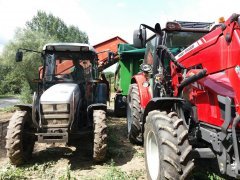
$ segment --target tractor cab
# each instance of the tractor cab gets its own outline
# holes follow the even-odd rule
[[[173,54],[175,56],[181,52],[186,48],[206,34],[210,31],[210,27],[212,23],[202,22],[192,22],[178,21],[175,21],[171,22],[167,22],[165,28],[161,29],[159,24],[156,24],[155,29],[151,28],[151,30],[155,33],[147,39],[146,39],[146,28],[150,27],[144,24],[142,31],[139,30],[139,32],[143,32],[145,33],[138,33],[141,37],[141,34],[145,34],[142,38],[142,41],[144,41],[146,45],[146,50],[144,59],[144,63],[153,65],[153,59],[154,59],[156,55],[160,55],[159,53],[155,53],[159,50],[158,45],[163,45],[167,47]],[[141,40],[137,36],[138,40],[133,41],[139,43],[138,41]],[[136,37],[133,38],[136,39]]]
[[[141,24],[140,29],[134,32],[134,45],[138,47],[141,46],[146,48],[144,59],[144,65],[150,66],[151,72],[156,78],[151,80],[153,96],[155,97],[162,96],[171,95],[172,93],[171,89],[165,89],[165,92],[159,92],[159,89],[164,89],[158,87],[159,85],[158,79],[166,80],[171,77],[171,71],[170,67],[171,59],[170,53],[172,56],[181,55],[182,51],[186,52],[199,45],[197,40],[198,40],[206,34],[210,32],[212,23],[206,22],[196,22],[176,21],[171,22],[167,22],[165,27],[162,29],[158,23],[156,24],[154,28],[144,24]],[[154,34],[147,39],[147,33],[146,29],[148,29],[154,33]],[[165,83],[162,81],[160,87]],[[193,44],[193,46],[189,45]]]
[[[86,44],[74,43],[57,43],[53,44],[48,44],[44,46],[43,51],[43,67],[40,71],[40,77],[43,81],[44,85],[44,89],[53,84],[67,82],[77,83],[78,84],[97,79],[98,75],[97,70],[97,56],[95,51],[92,46]]]

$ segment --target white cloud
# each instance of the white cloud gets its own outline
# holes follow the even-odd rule
[[[31,14],[33,14],[33,9],[27,2],[25,6],[25,4],[21,3],[23,1],[17,1],[10,0],[6,1],[0,1],[0,21],[1,25],[0,32],[0,37],[5,39],[8,40],[13,37],[14,32],[16,27],[20,26],[24,26],[25,23],[27,19],[31,17]]]
[[[122,8],[126,7],[126,4],[123,2],[118,2],[116,5],[117,7]]]
[[[112,27],[110,23],[108,23],[108,19],[104,19],[100,22],[96,22],[96,14],[100,12],[92,12],[90,8],[90,10],[83,9],[81,5],[83,3],[79,0],[70,0],[67,2],[64,0],[54,0],[50,1],[46,0],[34,0],[36,1],[29,0],[25,0],[17,1],[13,0],[3,1],[0,0],[0,18],[1,26],[6,28],[0,28],[0,37],[5,39],[4,44],[13,37],[16,27],[24,27],[26,22],[27,21],[31,20],[34,15],[36,15],[38,10],[45,11],[47,13],[51,13],[55,16],[60,18],[68,25],[74,25],[78,27],[82,31],[86,32],[92,45],[96,44],[118,35],[121,36],[124,29],[120,29]],[[123,7],[126,5],[123,3],[118,3],[118,7]]]
[[[119,0],[115,2],[109,1],[103,2],[92,0],[87,1],[81,0],[33,0],[23,0],[19,1],[13,0],[0,0],[0,21],[1,25],[0,32],[0,39],[4,39],[0,44],[4,44],[13,37],[16,27],[23,27],[28,19],[29,21],[37,12],[37,10],[42,10],[60,18],[67,24],[77,26],[88,34],[90,41],[92,45],[96,44],[118,35],[132,44],[132,36],[133,30],[139,27],[139,24],[144,23],[153,26],[158,22],[163,27],[165,26],[165,22],[169,20],[202,21],[214,21],[219,17],[224,15],[226,19],[234,12],[239,13],[240,0],[232,0],[228,3],[222,0],[201,0],[195,1],[189,0],[155,1],[150,4],[149,2],[138,1],[137,7],[135,1]],[[153,3],[157,4],[152,6]]]
[[[93,26],[90,18],[91,16],[83,9],[81,7],[80,1],[76,0],[72,0],[67,2],[64,0],[54,0],[50,1],[46,0],[34,0],[36,1],[28,0],[23,0],[19,1],[11,0],[6,1],[0,0],[0,21],[1,25],[0,32],[0,38],[5,38],[3,39],[9,40],[13,37],[16,27],[24,27],[26,21],[31,20],[32,17],[37,14],[37,10],[42,10],[48,13],[52,13],[53,15],[58,17],[62,19],[66,24],[78,26],[81,30],[86,31],[89,29],[93,28]]]

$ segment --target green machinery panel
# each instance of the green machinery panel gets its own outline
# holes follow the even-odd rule
[[[141,49],[138,49],[129,44],[119,44],[118,49],[118,53],[120,56],[120,58],[117,70],[115,74],[116,79],[115,84],[116,89],[121,90],[122,95],[127,95],[132,76],[136,74],[140,71],[139,68],[143,61],[145,50],[145,48]]]

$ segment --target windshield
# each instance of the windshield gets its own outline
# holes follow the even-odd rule
[[[181,49],[185,48],[189,46],[196,41],[206,34],[208,32],[188,32],[176,31],[172,31],[170,32],[166,32],[166,46],[169,48],[181,48]]]
[[[95,64],[94,65],[94,60],[95,56],[91,53],[81,53],[67,52],[69,53],[63,52],[56,52],[49,54],[45,54],[45,70],[43,78],[44,78],[46,82],[55,81],[53,82],[62,81],[70,81],[85,82],[93,79],[93,72],[92,70]]]

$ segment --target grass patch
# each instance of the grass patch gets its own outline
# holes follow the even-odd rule
[[[140,177],[144,177],[145,173],[145,171],[143,170],[133,170],[135,171],[131,171],[129,175],[130,179],[135,180],[139,179]]]
[[[217,175],[218,174],[208,172],[207,175],[208,173],[208,178],[211,180],[225,180],[225,179]]]
[[[59,179],[76,179],[71,176],[71,173],[69,167],[67,167],[66,171],[61,172],[60,177],[59,174],[56,174],[56,170],[53,167],[55,163],[55,162],[51,161],[53,162],[49,162],[41,164],[36,163],[36,164],[29,166],[31,165],[25,165],[21,167],[16,167],[9,164],[6,166],[5,167],[1,167],[0,172],[0,180],[6,180],[4,179],[12,180],[19,179],[23,180],[28,179],[58,179],[55,177],[59,177]]]
[[[18,98],[20,96],[18,95],[14,95],[8,94],[10,95],[6,94],[8,95],[0,95],[0,99],[7,98]]]
[[[17,168],[13,166],[9,165],[7,165],[7,166],[0,169],[0,179],[2,180],[9,179],[7,180],[23,179],[27,179],[27,177],[24,169],[20,168]]]
[[[69,166],[68,166],[66,170],[66,172],[63,172],[65,173],[58,178],[60,180],[77,180],[77,178],[73,176],[72,177],[72,173]]]
[[[1,108],[0,107],[0,112],[14,112],[19,108],[12,106],[7,106],[9,107]]]
[[[100,178],[103,179],[107,180],[120,179],[118,180],[123,179],[121,180],[129,179],[129,178],[126,172],[125,172],[121,170],[120,169],[120,168],[113,166],[111,167],[110,167],[106,174],[102,177],[104,178]]]
[[[194,174],[192,176],[194,180],[225,180],[225,179],[218,175],[212,172],[206,171],[196,171],[198,172],[194,172]]]
[[[134,153],[134,157],[140,158],[138,157],[143,158],[144,158],[144,152],[140,152],[136,151],[138,152]]]
[[[99,179],[106,180],[126,180],[124,179],[132,180],[136,180],[145,174],[144,173],[143,171],[133,171],[129,173],[126,172],[121,170],[119,167],[116,167],[114,161],[112,160],[110,164],[109,166],[108,164],[108,169],[104,176],[101,178]]]

